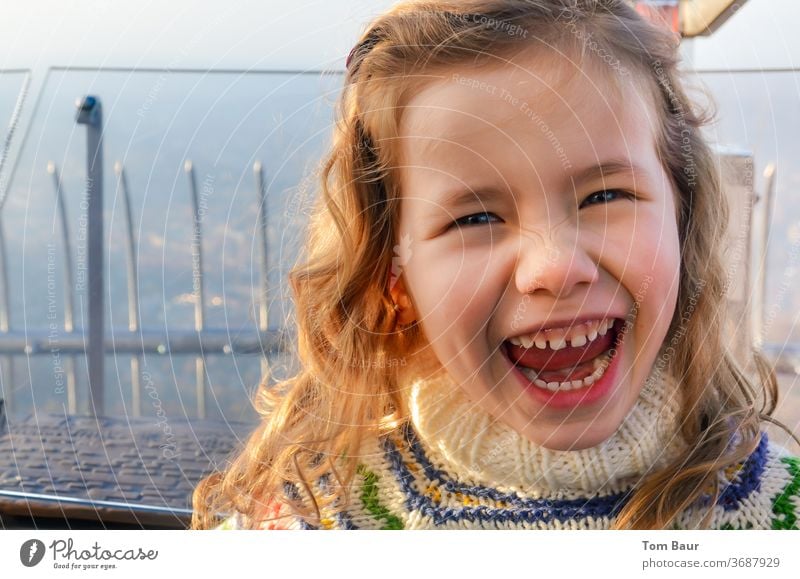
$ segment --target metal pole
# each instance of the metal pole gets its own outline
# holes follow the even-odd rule
[[[235,353],[245,355],[257,355],[266,351],[270,353],[283,353],[283,345],[280,341],[286,332],[279,330],[272,330],[265,334],[243,330],[231,334],[231,328],[205,328],[201,335],[193,329],[162,329],[141,330],[134,334],[126,329],[113,331],[110,338],[105,342],[105,351],[107,355],[120,354],[128,355],[149,353],[160,356],[170,354],[174,355],[195,354],[202,351],[204,355],[218,355]],[[56,351],[66,354],[85,355],[87,336],[80,330],[67,335],[56,345],[51,341],[49,328],[30,328],[23,330],[0,332],[0,355],[33,356]]]
[[[759,280],[758,299],[755,305],[757,327],[754,333],[756,346],[761,347],[766,340],[764,322],[766,317],[767,273],[770,229],[774,207],[774,203],[776,176],[776,167],[775,163],[769,163],[764,171],[764,177],[766,178],[764,204],[762,215],[762,231]]]
[[[259,320],[258,327],[260,332],[266,332],[268,328],[268,241],[267,202],[262,163],[256,160],[253,167],[259,206],[259,229],[261,248],[260,284],[259,307]],[[267,356],[263,353],[261,359],[261,373],[262,381],[268,374],[269,366]]]
[[[47,170],[53,177],[55,191],[57,199],[65,261],[64,272],[64,329],[67,334],[74,332],[74,290],[73,267],[71,256],[71,245],[66,208],[63,191],[63,187],[58,170],[55,163],[51,161],[48,165]],[[74,355],[66,356],[67,392],[67,407],[70,414],[77,414],[77,394]]]
[[[129,191],[125,171],[122,164],[118,161],[115,165],[115,172],[118,178],[118,188],[122,191],[126,221],[127,237],[127,264],[128,298],[129,330],[134,333],[139,332],[138,267],[137,269],[136,241],[133,226],[133,219]],[[140,358],[139,354],[133,354],[131,358],[132,404],[134,417],[141,416],[141,399]]]
[[[204,327],[204,297],[202,251],[202,217],[200,213],[199,200],[197,189],[196,177],[191,160],[185,160],[184,169],[189,179],[193,213],[192,258],[195,329],[200,337]],[[198,418],[206,419],[206,400],[205,367],[201,341],[201,354],[195,358],[196,382],[197,412]]]
[[[2,223],[2,217],[0,220],[0,333],[8,334],[10,327],[9,300],[8,273],[7,268],[7,255],[3,228]],[[0,368],[0,379],[2,382],[0,385],[0,400],[5,400],[5,413],[10,414],[12,410],[13,400],[13,357],[9,355],[2,358],[2,368]]]
[[[87,96],[77,102],[78,110],[76,118],[77,123],[87,125],[87,185],[86,194],[88,205],[88,319],[89,331],[88,350],[88,373],[90,392],[90,413],[96,416],[104,414],[104,304],[103,281],[104,228],[103,219],[103,166],[102,133],[102,108],[100,100],[93,96]]]

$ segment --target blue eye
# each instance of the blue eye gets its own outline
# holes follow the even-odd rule
[[[582,207],[588,204],[601,203],[607,203],[617,198],[633,198],[633,195],[625,191],[616,189],[610,189],[593,193],[587,197],[581,204]]]
[[[586,197],[580,206],[581,208],[588,205],[608,203],[617,199],[633,199],[636,197],[631,193],[618,189],[609,189],[593,193]],[[447,229],[485,225],[491,225],[491,219],[495,219],[501,222],[503,221],[492,212],[482,212],[464,216],[452,222]]]
[[[450,227],[456,226],[460,227],[464,226],[468,227],[476,225],[480,225],[489,224],[489,223],[478,219],[485,217],[494,217],[498,219],[496,215],[490,212],[483,212],[465,216],[458,219],[453,222]]]

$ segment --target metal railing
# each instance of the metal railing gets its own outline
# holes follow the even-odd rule
[[[130,355],[132,414],[139,417],[142,403],[140,362],[142,355],[195,354],[196,416],[206,419],[206,355],[261,354],[262,376],[267,370],[266,355],[281,352],[283,331],[268,328],[268,274],[266,193],[261,162],[256,160],[253,167],[256,192],[258,197],[261,256],[258,323],[256,331],[238,331],[233,336],[228,328],[207,328],[204,321],[203,251],[201,219],[193,161],[186,159],[184,167],[189,183],[193,210],[192,263],[194,286],[194,329],[155,329],[141,328],[138,288],[137,247],[131,203],[125,168],[120,161],[114,165],[118,191],[122,196],[125,216],[128,308],[128,329],[114,329],[107,335],[105,329],[103,258],[104,254],[103,193],[103,119],[100,98],[87,96],[78,102],[77,123],[87,126],[86,193],[88,263],[87,270],[88,328],[75,327],[73,261],[64,190],[59,170],[54,162],[48,162],[47,169],[52,178],[57,203],[65,263],[64,320],[63,332],[55,339],[51,331],[34,329],[15,330],[10,325],[8,267],[4,233],[0,219],[0,376],[4,386],[6,413],[11,410],[14,379],[13,355],[41,355],[57,353],[65,356],[67,411],[72,414],[80,412],[77,403],[76,357],[86,356],[89,394],[88,414],[104,414],[104,356],[108,354]]]

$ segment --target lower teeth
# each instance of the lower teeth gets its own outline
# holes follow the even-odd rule
[[[593,360],[594,372],[581,380],[574,380],[566,382],[546,382],[538,378],[538,372],[532,369],[518,366],[518,369],[536,386],[553,392],[560,391],[568,391],[582,388],[590,386],[602,377],[610,362],[611,356],[610,350]]]

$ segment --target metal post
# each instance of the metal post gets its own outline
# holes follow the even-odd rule
[[[133,219],[129,191],[124,166],[118,161],[114,166],[118,181],[118,189],[121,189],[123,195],[127,235],[127,271],[129,330],[134,333],[139,332],[138,266],[137,268],[136,241],[133,226]],[[141,416],[141,399],[140,358],[139,354],[133,354],[131,358],[132,405],[134,417]]]
[[[10,328],[9,297],[7,262],[7,255],[3,228],[2,225],[2,219],[0,217],[0,333],[7,334]],[[11,413],[13,402],[13,356],[2,356],[0,372],[0,399],[5,400],[5,412]]]
[[[77,123],[87,125],[87,185],[86,194],[88,205],[88,326],[88,375],[90,391],[90,413],[96,416],[104,414],[104,305],[103,280],[104,229],[103,218],[103,163],[102,130],[102,108],[100,100],[93,96],[87,96],[76,103],[78,108],[76,119]]]
[[[191,160],[185,160],[184,169],[189,179],[193,213],[192,258],[195,329],[201,337],[204,327],[204,299],[203,276],[202,243],[202,217],[200,213],[199,201],[195,174]],[[197,416],[202,419],[206,419],[206,402],[205,367],[201,339],[200,344],[200,355],[195,358],[197,409]]]
[[[261,161],[256,161],[253,167],[259,206],[259,231],[261,246],[260,286],[258,326],[259,332],[268,332],[268,245],[267,198],[264,183],[263,169]],[[261,373],[262,381],[268,374],[269,366],[267,356],[264,352],[261,357]]]
[[[48,165],[47,170],[53,177],[55,191],[57,199],[60,222],[65,263],[64,268],[64,331],[70,335],[74,330],[74,290],[73,267],[71,256],[71,245],[66,208],[63,191],[63,187],[58,170],[55,163],[51,161]],[[75,364],[74,356],[68,355],[65,360],[67,379],[67,407],[70,414],[77,414],[77,402]]]
[[[756,322],[754,332],[755,347],[761,348],[766,340],[764,322],[766,315],[765,307],[766,301],[768,256],[770,231],[774,204],[776,176],[776,167],[775,163],[769,163],[763,172],[766,180],[763,210],[761,214],[762,218],[761,231],[762,236],[759,269],[759,286],[757,290],[757,299],[754,307]]]

